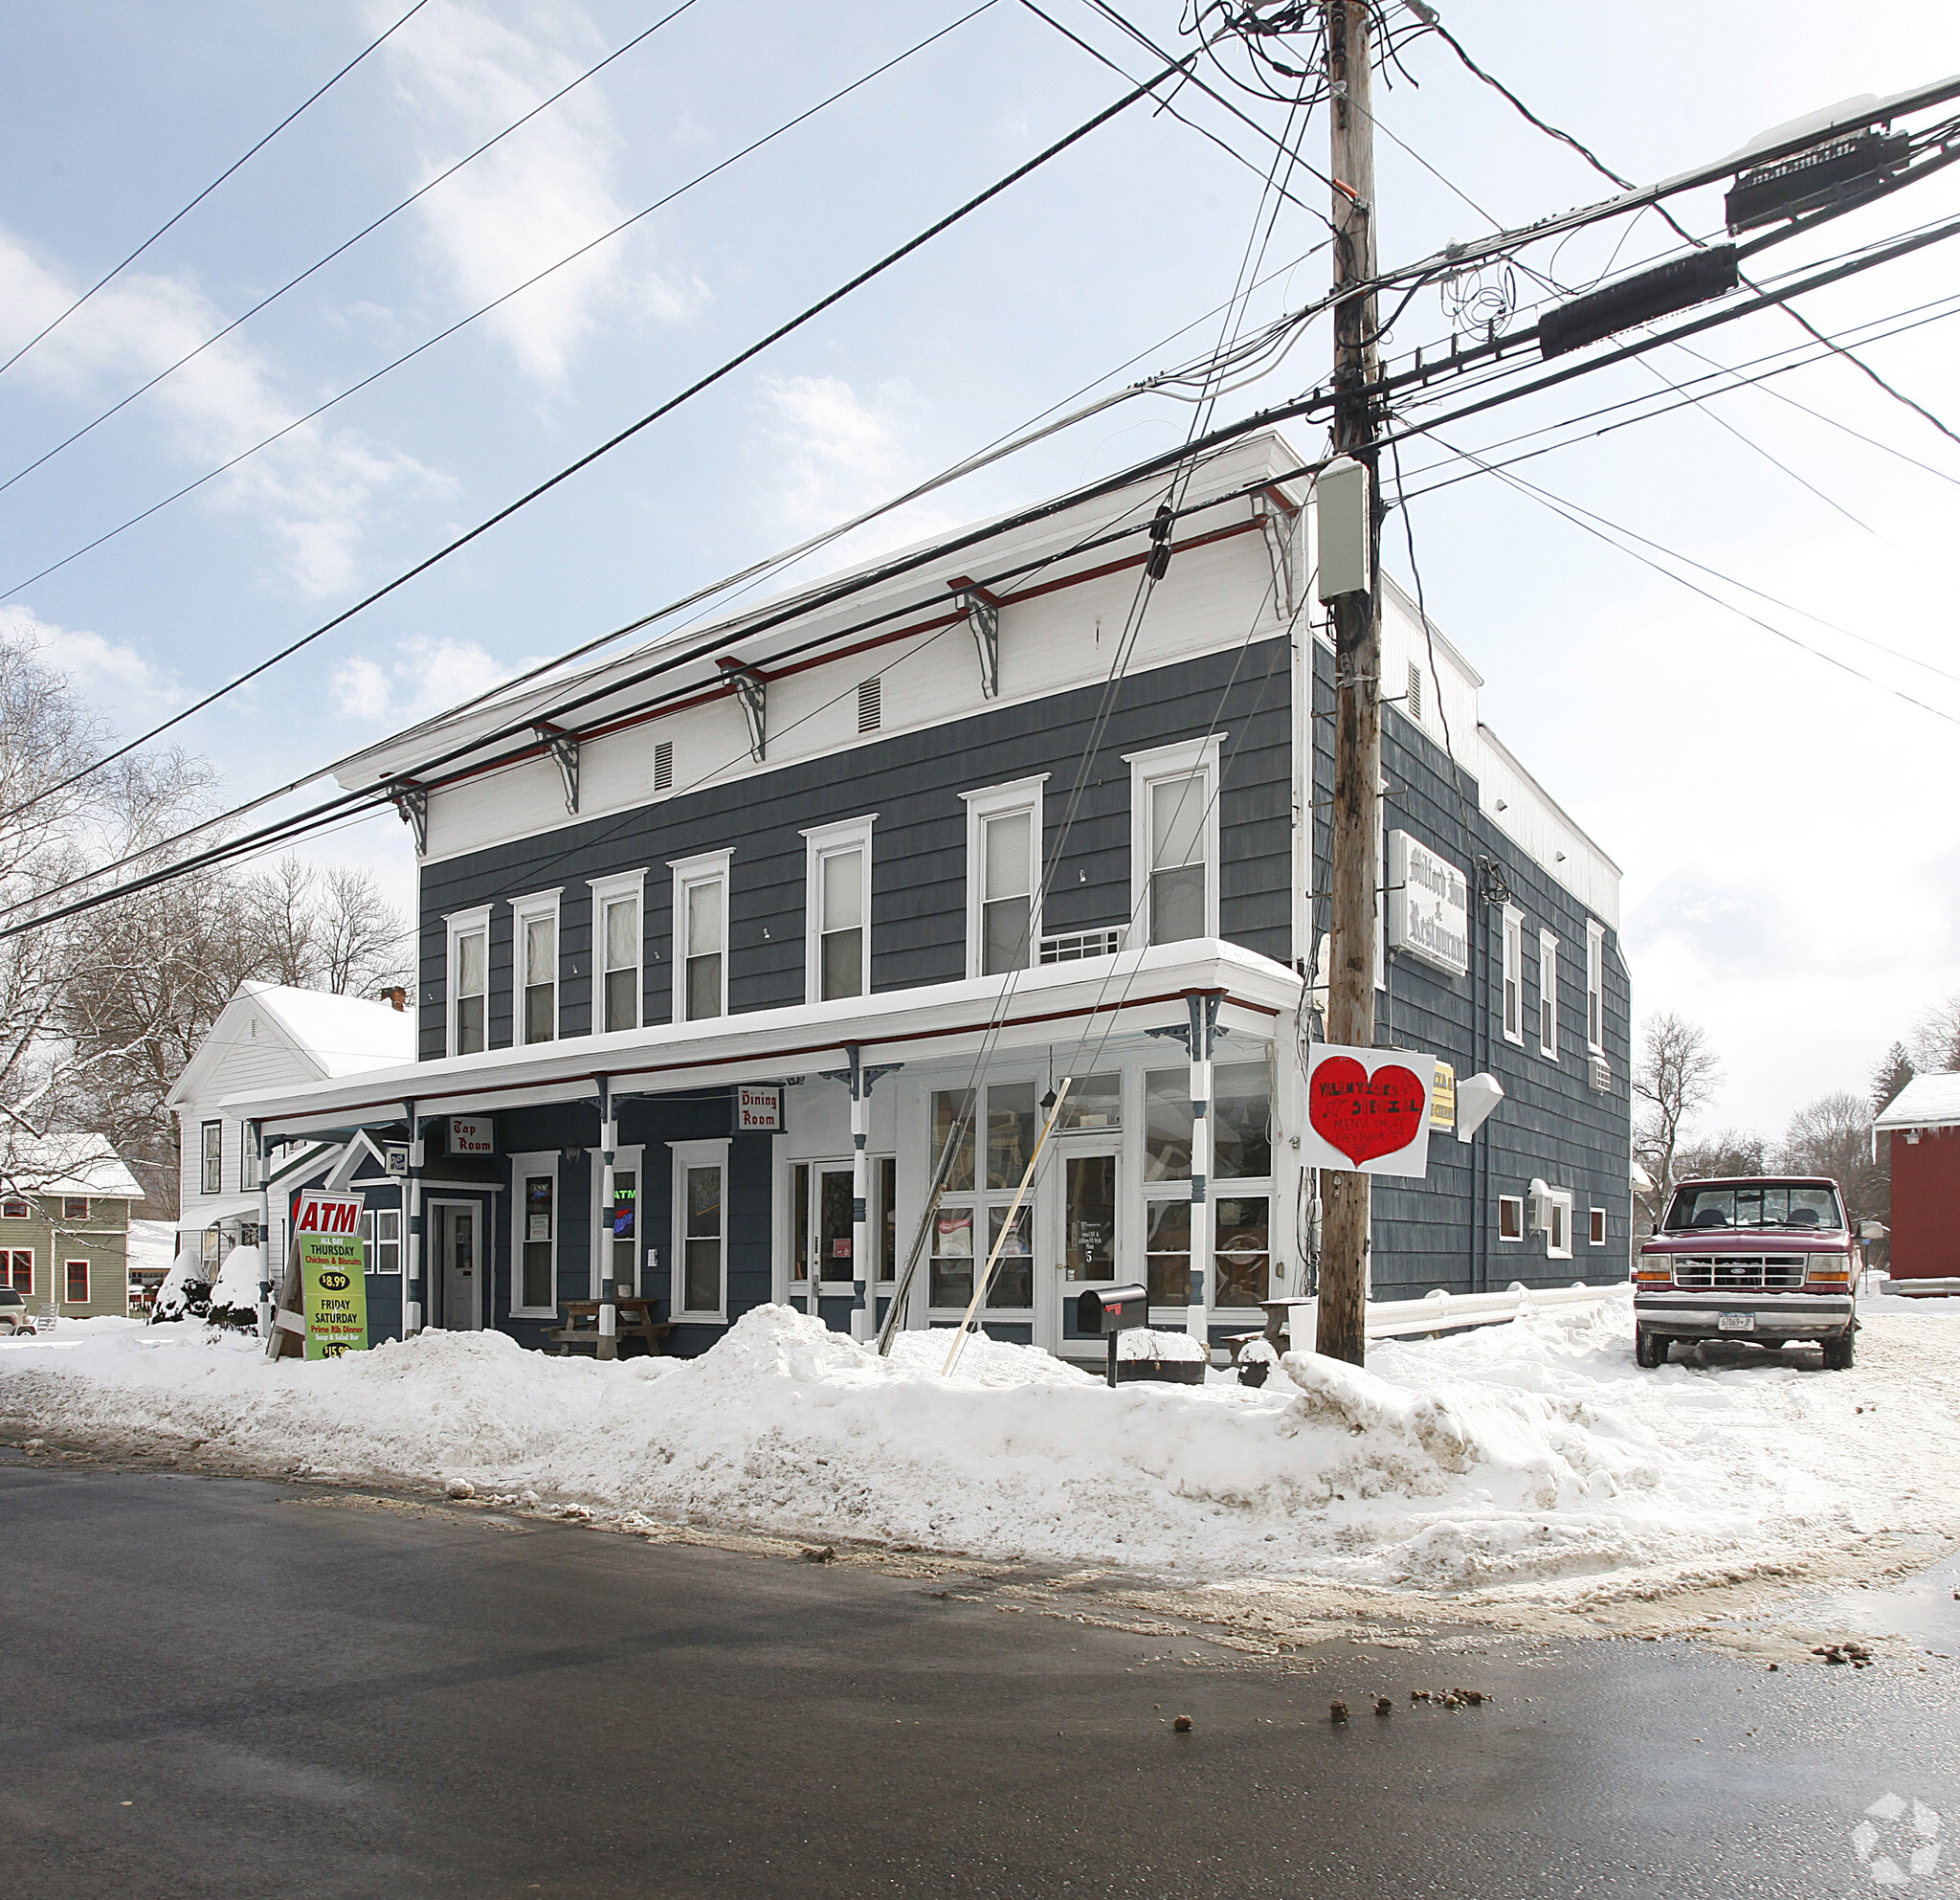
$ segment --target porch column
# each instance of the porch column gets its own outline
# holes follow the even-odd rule
[[[1214,1236],[1208,1191],[1214,1161],[1213,1082],[1213,1042],[1220,998],[1216,994],[1189,995],[1190,1087],[1192,1110],[1190,1303],[1187,1311],[1187,1332],[1209,1347],[1208,1313],[1214,1270]]]
[[[613,1246],[616,1134],[617,1130],[608,1076],[597,1077],[601,1124],[601,1207],[598,1241],[600,1259],[595,1263],[599,1307],[596,1355],[600,1360],[617,1357],[617,1314]]]
[[[265,1145],[260,1123],[256,1120],[248,1123],[248,1136],[259,1174],[259,1221],[261,1263],[258,1309],[258,1336],[262,1341],[270,1338],[272,1332],[274,1271],[271,1258],[270,1191],[267,1183]]]
[[[856,1044],[846,1046],[851,1104],[853,1213],[852,1263],[853,1298],[850,1333],[854,1340],[865,1341],[872,1333],[867,1270],[869,1227],[867,1216],[868,1162],[867,1154],[869,1078],[861,1062],[861,1049]]]
[[[404,1103],[409,1135],[409,1168],[403,1190],[406,1213],[408,1262],[403,1307],[403,1338],[417,1334],[423,1328],[425,1255],[420,1177],[423,1164],[423,1143],[415,1102],[412,1100]]]

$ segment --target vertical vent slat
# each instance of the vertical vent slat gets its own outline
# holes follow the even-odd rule
[[[654,755],[654,776],[653,788],[656,793],[671,791],[673,779],[673,746],[671,741],[660,741],[656,744]]]
[[[879,730],[881,725],[881,675],[860,682],[858,687],[858,731],[864,732]]]
[[[1407,710],[1411,718],[1420,723],[1423,716],[1423,676],[1419,666],[1411,661],[1407,669]]]

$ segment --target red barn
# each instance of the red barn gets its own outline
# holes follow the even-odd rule
[[[1873,1143],[1887,1142],[1891,1186],[1890,1271],[1894,1281],[1947,1280],[1955,1284],[1942,1291],[1960,1291],[1960,1071],[1917,1076],[1875,1120]]]

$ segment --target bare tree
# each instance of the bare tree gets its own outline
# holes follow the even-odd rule
[[[1676,1150],[1673,1177],[1678,1180],[1736,1177],[1762,1174],[1768,1167],[1768,1145],[1763,1136],[1750,1130],[1725,1129],[1698,1141],[1682,1141]]]
[[[1687,1123],[1712,1101],[1721,1077],[1720,1062],[1703,1028],[1669,1011],[1649,1019],[1643,1027],[1641,1056],[1629,1081],[1635,1098],[1643,1105],[1635,1132],[1636,1155],[1653,1186],[1640,1194],[1641,1204],[1650,1221],[1658,1221],[1677,1178],[1677,1153]]]
[[[238,894],[251,918],[256,944],[255,973],[264,980],[294,987],[311,987],[319,966],[318,917],[314,900],[315,872],[289,854],[269,871],[245,882]]]
[[[385,900],[370,872],[342,866],[326,870],[315,925],[319,973],[323,987],[337,994],[376,995],[387,987],[411,988],[408,972],[412,935],[408,921]]]
[[[1873,1109],[1868,1100],[1846,1090],[1824,1095],[1801,1109],[1793,1117],[1773,1162],[1778,1173],[1827,1176],[1839,1182],[1852,1221],[1889,1218],[1889,1174],[1885,1166],[1875,1158],[1872,1143]]]
[[[1907,1052],[1917,1072],[1924,1074],[1960,1070],[1960,992],[1948,996],[1926,1012],[1916,1026]]]

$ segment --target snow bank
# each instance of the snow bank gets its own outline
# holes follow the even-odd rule
[[[542,1495],[547,1501],[812,1538],[858,1538],[1044,1561],[1113,1563],[1189,1577],[1258,1575],[1401,1588],[1570,1594],[1689,1566],[1770,1571],[1884,1531],[1937,1528],[1952,1510],[1944,1460],[1960,1402],[1945,1320],[1890,1314],[1868,1325],[1856,1373],[1827,1375],[1766,1358],[1718,1369],[1635,1370],[1625,1299],[1444,1339],[1380,1346],[1366,1372],[1309,1354],[1288,1354],[1263,1387],[1126,1385],[1116,1390],[1035,1350],[975,1338],[946,1379],[944,1333],[902,1335],[888,1360],[785,1307],[751,1311],[702,1357],[600,1363],[525,1352],[501,1333],[433,1333],[331,1363],[265,1362],[256,1343],[182,1326],[0,1346],[0,1421],[11,1429],[99,1441],[192,1441],[266,1469]]]

